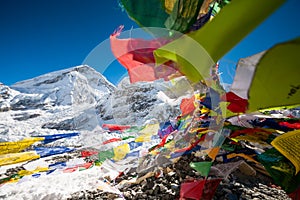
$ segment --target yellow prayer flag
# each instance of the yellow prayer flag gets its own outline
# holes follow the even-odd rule
[[[27,148],[33,144],[38,141],[41,141],[45,139],[42,137],[33,137],[31,138],[26,138],[22,140],[18,141],[10,142],[1,142],[0,145],[0,155],[4,154],[13,153],[17,153]]]
[[[0,166],[13,164],[36,159],[41,157],[35,152],[33,151],[29,151],[31,152],[14,153],[7,154],[3,155],[0,155]]]
[[[220,148],[221,147],[216,147],[209,149],[205,150],[210,158],[213,160],[215,160],[215,159],[219,152]]]
[[[152,134],[150,133],[151,134],[147,133],[149,134],[144,134],[137,137],[136,136],[135,142],[150,142],[151,140]]]
[[[129,144],[125,143],[125,144],[118,146],[113,149],[114,153],[114,155],[113,159],[116,161],[123,159],[126,155],[126,154],[130,152],[130,148]]]
[[[246,0],[236,0],[225,6],[216,17],[200,29],[196,31],[185,34],[181,37],[155,50],[154,54],[156,62],[159,65],[171,60],[178,63],[180,67],[180,71],[188,77],[191,81],[196,82],[205,79],[207,82],[210,78],[210,68],[231,49],[266,18],[282,4],[285,0],[266,0],[262,1]]]
[[[292,162],[296,169],[296,174],[299,172],[300,168],[300,130],[294,130],[296,131],[291,131],[284,134],[275,138],[271,143],[272,147],[273,146],[282,154],[288,159]]]
[[[156,124],[150,124],[146,125],[146,127],[140,131],[138,132],[140,133],[149,134],[153,134],[151,135],[157,134],[159,128],[159,124],[158,123]]]

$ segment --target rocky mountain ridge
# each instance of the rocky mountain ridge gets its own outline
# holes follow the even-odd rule
[[[183,97],[191,95],[193,90],[187,79],[181,78],[173,82],[157,81],[149,83],[143,82],[134,84],[130,84],[128,78],[124,78],[116,87],[111,83],[102,75],[89,66],[82,65],[71,68],[50,73],[16,83],[11,86],[0,84],[0,141],[9,141],[23,138],[38,134],[47,134],[68,131],[88,131],[101,130],[102,123],[112,123],[121,124],[140,125],[149,120],[163,121],[178,115],[180,110],[178,105]]]

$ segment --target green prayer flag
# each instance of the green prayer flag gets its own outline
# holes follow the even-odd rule
[[[257,158],[260,163],[264,165],[265,168],[272,177],[275,183],[282,187],[287,193],[290,193],[296,190],[300,185],[300,174],[299,172],[296,176],[295,173],[295,168],[293,164],[278,151],[274,148],[272,148],[267,150],[263,153],[258,155]]]
[[[110,158],[114,157],[114,153],[112,149],[108,150],[105,151],[99,152],[99,155],[98,153],[100,163],[104,162],[106,159],[110,159]]]
[[[176,0],[172,11],[169,16],[165,22],[165,27],[170,30],[173,30],[178,31],[183,33],[185,32],[193,25],[197,18],[201,7],[203,2],[203,0]]]
[[[205,161],[203,162],[192,162],[190,163],[190,167],[191,167],[201,174],[203,176],[207,177],[209,173],[212,163],[212,162]]]
[[[165,28],[183,33],[188,31],[197,19],[203,0],[149,0],[145,1],[139,0],[120,0],[127,13],[130,18],[134,21],[140,26],[151,32],[151,29],[147,29],[150,27],[156,27]],[[165,8],[166,4],[171,7]]]
[[[164,24],[169,15],[165,11],[163,5],[164,7],[164,1],[158,0],[148,0],[144,1],[138,0],[121,0],[121,2],[125,9],[129,17],[139,25],[139,26],[144,27],[164,27]]]

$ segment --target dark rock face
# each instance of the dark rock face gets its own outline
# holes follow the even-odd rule
[[[153,98],[153,97],[149,99],[149,98],[150,97],[145,94],[135,94],[129,99],[126,100],[130,103],[131,103],[131,107],[129,108],[133,111],[131,112],[142,112],[147,111],[147,108],[149,108],[154,105],[157,100],[158,99]],[[142,115],[141,117],[143,117]]]
[[[40,86],[44,84],[52,84],[57,82],[63,79],[68,73],[66,72],[67,73],[62,73],[62,74],[53,78],[45,80],[46,81],[39,82],[33,85],[34,86]]]
[[[104,95],[97,103],[95,107],[96,113],[99,117],[105,121],[108,121],[113,119],[113,115],[112,114],[108,112],[107,101],[108,103],[111,99],[112,93],[111,93]]]
[[[57,122],[50,122],[42,125],[41,127],[44,128],[60,130],[74,130],[76,129],[74,121],[74,119],[67,119],[62,121],[55,123]]]
[[[9,103],[9,99],[12,98],[11,90],[8,86],[4,85],[1,82],[0,84],[0,112],[5,112],[11,109],[11,107]]]
[[[11,95],[10,88],[8,86],[4,85],[1,83],[0,84],[0,100],[3,99],[8,99]]]
[[[125,79],[121,82],[113,93],[109,96],[107,96],[106,101],[99,101],[97,107],[98,112],[101,119],[105,120],[115,120],[116,123],[121,124],[142,124],[141,120],[146,121],[154,118],[158,120],[164,121],[176,116],[180,114],[179,106],[173,106],[165,102],[158,97],[161,88],[157,87],[158,83],[142,83],[129,84],[129,81]],[[167,88],[167,84],[163,87]],[[164,85],[161,82],[160,85]]]
[[[23,121],[34,118],[40,116],[40,114],[36,113],[31,113],[23,112],[25,113],[21,113],[17,115],[14,115],[14,120]]]
[[[11,110],[20,110],[37,109],[43,109],[47,104],[46,105],[43,101],[43,97],[38,95],[34,96],[29,96],[24,94],[20,94],[20,95],[15,96],[13,100],[12,100],[10,104],[11,108]]]
[[[9,132],[9,128],[4,124],[0,124],[0,142],[4,141],[3,142],[6,140],[1,139],[1,136],[4,136],[8,134]]]

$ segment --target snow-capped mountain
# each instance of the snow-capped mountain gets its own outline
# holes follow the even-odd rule
[[[92,144],[94,141],[99,140],[99,132],[104,132],[100,126],[104,123],[110,123],[136,125],[141,125],[148,120],[152,120],[163,121],[176,116],[180,114],[179,105],[183,97],[189,96],[194,92],[188,81],[184,78],[180,78],[171,82],[157,81],[149,83],[143,82],[130,84],[127,77],[119,83],[117,87],[112,84],[102,75],[89,66],[83,65],[46,74],[32,79],[19,82],[9,87],[0,83],[0,141],[12,141],[39,134],[53,134],[68,131],[81,131],[81,135],[80,142]],[[78,141],[74,141],[74,145],[79,145]]]
[[[91,121],[96,122],[95,115],[86,114],[90,109],[94,108],[99,99],[115,90],[115,86],[113,85],[104,77],[93,69],[87,66],[78,66],[71,68],[46,74],[32,79],[19,82],[9,87],[4,85],[0,85],[0,90],[1,94],[0,99],[0,130],[0,140],[7,141],[16,140],[36,134],[44,134],[55,133],[59,131],[71,130],[88,129],[91,125]]]
[[[97,110],[101,119],[104,121],[120,124],[131,124],[140,125],[149,120],[156,120],[157,122],[161,122],[167,120],[180,114],[179,105],[181,101],[182,97],[191,95],[194,91],[188,81],[184,78],[180,78],[172,82],[159,81],[149,82],[141,82],[130,84],[128,77],[125,77],[118,85],[115,91],[108,96],[107,97],[105,102],[100,102],[97,106]]]
[[[10,103],[13,98],[19,94],[20,93],[16,91],[5,85],[1,83],[0,84],[0,110],[1,112],[10,110],[11,108],[11,107]]]
[[[11,86],[11,88],[18,91],[22,93],[21,96],[16,96],[12,103],[17,109],[18,105],[25,104],[19,100],[27,99],[33,101],[33,104],[38,101],[43,104],[49,106],[53,105],[58,106],[62,106],[76,104],[92,104],[94,103],[105,94],[109,93],[115,90],[115,87],[109,82],[100,74],[93,69],[85,65],[63,70],[62,70],[46,74],[32,79],[19,82]]]

